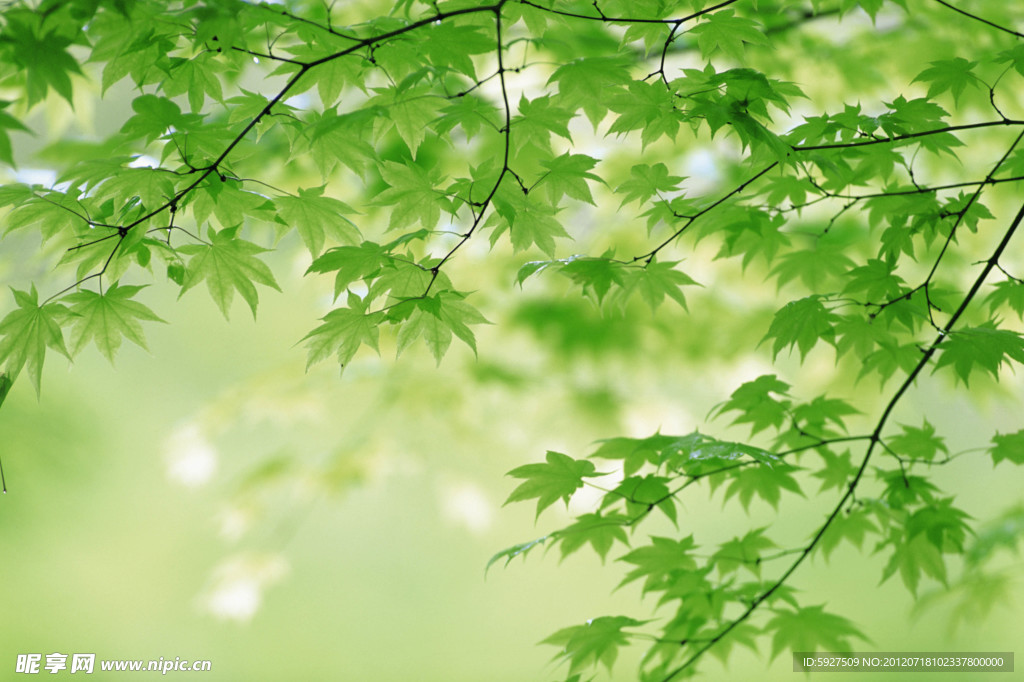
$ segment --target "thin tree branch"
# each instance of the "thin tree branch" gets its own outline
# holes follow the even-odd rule
[[[780,577],[751,603],[744,612],[663,678],[662,682],[670,682],[699,660],[709,649],[747,619],[784,584],[816,547],[846,504],[853,496],[881,439],[881,434],[897,405],[927,365],[974,298],[1006,248],[1024,217],[1023,204],[1000,242],[987,261],[986,265],[957,309],[935,339],[924,351],[921,358],[886,405],[872,432],[865,454],[857,471],[844,494],[811,540],[799,555]]]
[[[944,0],[934,0],[939,4],[971,19],[982,23],[999,30],[1015,36],[1019,38],[1024,38],[1024,34],[968,12],[955,6]]]

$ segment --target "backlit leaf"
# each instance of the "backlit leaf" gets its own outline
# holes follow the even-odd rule
[[[835,331],[834,324],[839,318],[823,304],[821,296],[813,295],[789,303],[777,312],[769,330],[763,340],[773,339],[773,356],[777,356],[783,348],[798,346],[802,359],[821,340],[834,344]]]
[[[350,206],[335,198],[322,196],[323,188],[299,189],[299,196],[282,196],[274,200],[282,219],[297,230],[313,257],[319,256],[327,235],[335,241],[352,244],[359,242],[359,232],[355,225],[343,215],[356,212]]]
[[[55,350],[70,359],[64,340],[61,324],[72,314],[61,304],[44,302],[40,305],[37,292],[34,286],[27,292],[12,289],[17,308],[0,320],[0,362],[4,362],[7,376],[15,376],[25,367],[38,395],[40,390],[42,370],[47,349]]]
[[[70,310],[75,316],[71,333],[71,352],[77,354],[88,342],[92,341],[111,363],[124,337],[141,347],[146,348],[140,320],[165,322],[143,304],[131,299],[144,287],[138,286],[119,286],[115,283],[100,293],[84,289],[69,296],[65,300],[72,303]]]
[[[1024,363],[1024,340],[1019,333],[989,325],[963,329],[951,333],[940,347],[941,353],[936,364],[936,370],[945,366],[952,366],[957,375],[967,386],[970,375],[978,369],[997,377],[1001,366],[1013,360],[1019,363]]]
[[[537,517],[546,508],[561,499],[567,504],[573,493],[584,485],[584,478],[602,476],[596,469],[593,463],[587,460],[576,460],[566,455],[550,450],[546,456],[546,463],[525,465],[512,470],[508,475],[525,480],[510,495],[505,503],[537,498]]]
[[[992,445],[990,452],[994,464],[999,464],[1001,461],[1006,460],[1014,464],[1024,464],[1024,429],[1012,433],[994,435],[992,439]]]
[[[852,640],[870,641],[848,619],[824,610],[824,605],[790,609],[773,609],[775,615],[766,625],[765,630],[772,633],[772,659],[785,650],[796,651],[816,651],[837,652],[850,651],[852,647]]]
[[[255,317],[258,303],[258,295],[254,283],[266,285],[280,291],[273,274],[265,263],[255,256],[268,250],[237,237],[238,227],[216,231],[211,228],[208,232],[209,243],[180,246],[178,251],[191,256],[186,267],[186,274],[182,289],[182,294],[205,280],[210,295],[227,319],[236,290],[243,297]]]

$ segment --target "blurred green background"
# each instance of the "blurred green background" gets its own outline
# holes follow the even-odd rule
[[[147,300],[169,323],[148,328],[150,352],[126,346],[114,367],[90,350],[71,366],[61,357],[49,359],[41,398],[19,380],[0,413],[3,464],[10,492],[0,500],[2,560],[0,639],[6,678],[18,653],[93,652],[100,658],[212,660],[211,680],[555,680],[554,648],[536,643],[558,628],[609,613],[646,618],[654,604],[641,600],[635,584],[612,593],[625,571],[585,553],[559,563],[555,552],[483,571],[494,552],[562,526],[570,518],[560,506],[534,522],[532,504],[500,507],[514,484],[502,474],[553,449],[580,457],[601,437],[693,431],[729,434],[724,423],[705,423],[708,408],[767,367],[749,358],[737,366],[685,349],[694,320],[667,308],[654,326],[641,326],[642,309],[607,319],[589,303],[555,293],[513,289],[499,266],[482,294],[493,325],[481,331],[479,359],[456,347],[438,369],[425,353],[361,355],[342,378],[329,362],[304,371],[304,350],[295,343],[323,309],[325,282],[300,279],[290,244],[274,257],[284,293],[265,295],[255,323],[240,306],[226,322],[205,295],[194,292],[177,301],[156,285]],[[951,632],[944,605],[910,619],[911,599],[897,578],[877,586],[883,562],[842,546],[827,565],[818,558],[795,576],[802,598],[848,616],[875,640],[864,650],[1012,651],[1020,640],[1019,600]],[[683,500],[682,527],[713,544],[761,525],[797,542],[809,532],[828,501],[785,496],[778,512],[756,501],[749,516],[722,506],[720,493]],[[1021,476],[1005,466],[996,471],[979,455],[960,458],[935,476],[979,520],[993,516],[1020,497]],[[1009,430],[1020,415],[1020,399],[997,395],[980,408],[958,403],[926,404],[928,390],[915,392],[899,419],[912,424],[925,406],[935,423],[963,423],[966,412],[984,414],[977,424]],[[793,679],[788,654],[772,662],[740,650],[726,668],[709,659],[706,669],[710,679]],[[954,451],[988,437],[967,427],[948,434]],[[635,659],[625,654],[610,679],[633,679]],[[731,344],[752,333],[734,329]],[[698,319],[710,300],[693,304]],[[863,384],[866,404],[877,388]]]
[[[836,366],[831,350],[817,349],[804,366],[783,357],[773,369],[766,347],[750,353],[766,332],[780,296],[757,269],[715,259],[715,244],[685,245],[685,270],[705,286],[687,294],[691,309],[629,307],[621,316],[600,310],[554,277],[512,286],[523,258],[472,243],[452,261],[450,275],[494,324],[477,330],[479,357],[457,344],[439,367],[417,346],[395,361],[393,340],[383,339],[381,358],[361,352],[342,378],[330,361],[306,370],[301,338],[331,306],[330,278],[301,277],[309,263],[293,234],[270,259],[284,293],[262,291],[258,321],[238,302],[226,322],[200,286],[178,301],[158,276],[140,298],[170,324],[146,326],[150,352],[125,344],[114,369],[91,348],[72,364],[51,353],[38,400],[28,381],[19,380],[0,411],[0,450],[9,492],[0,499],[0,679],[11,679],[17,653],[95,653],[99,659],[209,659],[213,669],[203,679],[459,682],[564,680],[566,671],[551,663],[555,648],[536,644],[555,630],[605,614],[649,618],[655,605],[634,584],[615,591],[625,572],[612,555],[605,565],[586,551],[559,563],[556,551],[483,571],[492,554],[565,525],[571,517],[560,504],[535,522],[532,503],[501,507],[515,483],[503,474],[554,449],[581,458],[599,438],[699,431],[741,440],[748,434],[706,416],[741,383],[774,370],[808,401],[829,387],[866,413],[850,432],[868,424],[883,395],[874,379],[856,382],[858,367]],[[885,559],[842,545],[827,564],[818,557],[802,566],[793,581],[805,604],[827,604],[873,637],[864,651],[1012,651],[1022,642],[1020,561],[1003,555],[996,566],[1015,572],[1013,598],[956,626],[957,600],[941,600],[919,615],[898,577],[878,585]],[[926,411],[954,451],[984,447],[994,431],[1016,431],[1023,411],[1021,378],[1007,373],[1001,386],[973,377],[970,400],[943,376],[925,377],[895,414],[895,422],[917,425]],[[803,476],[808,499],[787,495],[777,511],[757,500],[748,513],[702,492],[683,500],[680,528],[712,546],[760,525],[796,545],[815,530],[832,497],[816,498],[817,480]],[[934,471],[934,481],[982,524],[1021,500],[1024,475],[1006,463],[995,469],[980,450]],[[36,140],[18,139],[22,159],[66,133],[100,138],[121,123],[131,92],[114,90],[98,103],[95,83],[83,85],[74,113],[54,99],[35,112]],[[0,242],[0,283],[24,289],[33,280],[47,295],[69,284],[66,274],[50,270],[59,253],[18,232]],[[738,649],[726,666],[708,656],[704,680],[803,680],[786,653],[769,662],[767,642],[759,656]],[[618,214],[586,208],[565,218],[584,225],[571,251],[600,253],[608,230],[628,222]],[[712,185],[727,172],[710,160],[714,146],[696,142],[671,167]],[[610,675],[600,670],[596,679],[634,680],[638,653],[625,652]],[[320,182],[311,165],[278,169],[308,186]],[[47,177],[43,160],[2,181]],[[870,674],[871,681],[931,679],[919,674]],[[835,88],[815,70],[808,90]],[[419,153],[443,155],[444,145],[428,140]],[[648,244],[641,229],[621,243]],[[155,674],[110,673],[110,680]],[[572,510],[588,509],[585,494]],[[670,532],[653,524],[642,533]]]

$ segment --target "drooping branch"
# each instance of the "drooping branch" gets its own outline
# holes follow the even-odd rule
[[[921,358],[883,408],[872,430],[865,453],[857,470],[846,490],[813,537],[787,569],[742,612],[714,637],[706,642],[681,664],[664,677],[662,682],[670,682],[692,666],[711,648],[757,611],[759,607],[786,583],[804,561],[820,543],[821,539],[847,504],[853,497],[862,480],[873,455],[882,441],[882,433],[896,407],[927,366],[976,296],[993,269],[997,267],[999,260],[1024,218],[1023,204],[1001,239],[956,310],[933,341],[923,350]]]

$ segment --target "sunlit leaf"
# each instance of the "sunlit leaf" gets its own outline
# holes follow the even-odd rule
[[[505,503],[537,498],[537,515],[560,499],[567,503],[572,494],[584,485],[584,478],[602,476],[596,469],[593,463],[587,460],[576,460],[566,455],[549,450],[546,457],[546,463],[525,465],[512,470],[508,475],[525,480],[510,495]]]
[[[115,284],[100,293],[87,290],[78,291],[64,299],[72,303],[70,310],[75,316],[71,333],[71,352],[77,354],[88,342],[92,341],[112,364],[123,337],[146,349],[140,320],[165,322],[143,304],[131,299],[144,287],[138,286],[119,286]]]
[[[12,289],[17,308],[0,320],[0,362],[4,363],[7,376],[16,376],[22,368],[26,368],[38,395],[40,390],[42,370],[47,349],[52,349],[70,358],[64,339],[61,324],[72,315],[64,305],[45,301],[40,305],[37,291],[34,286],[27,292]]]
[[[185,278],[182,288],[183,293],[205,280],[209,293],[227,319],[236,290],[243,297],[255,317],[259,296],[253,283],[259,283],[280,290],[272,272],[264,262],[256,258],[258,254],[268,250],[235,236],[238,231],[236,227],[218,231],[208,230],[209,243],[180,246],[179,252],[191,255],[187,265]]]
[[[790,609],[775,609],[773,618],[766,624],[766,630],[772,633],[772,659],[784,650],[840,652],[851,650],[853,640],[870,641],[849,620],[841,616],[825,611],[823,605]]]

